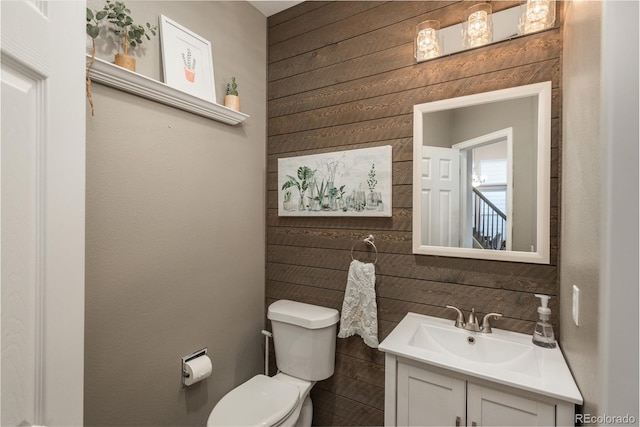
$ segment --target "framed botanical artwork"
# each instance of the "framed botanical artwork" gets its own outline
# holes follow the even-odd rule
[[[213,103],[216,101],[211,43],[205,39],[165,16],[160,15],[160,23],[161,47],[164,78],[164,82],[169,86]]]
[[[392,213],[392,146],[387,146],[377,147],[278,159],[278,216],[359,216],[390,217]]]

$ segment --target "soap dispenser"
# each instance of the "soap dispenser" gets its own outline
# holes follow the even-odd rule
[[[533,343],[541,347],[548,348],[555,348],[557,344],[554,334],[552,325],[549,322],[551,311],[548,307],[548,302],[550,298],[549,295],[535,294],[536,297],[540,298],[541,304],[537,310],[539,314],[539,320],[536,324],[532,340]]]

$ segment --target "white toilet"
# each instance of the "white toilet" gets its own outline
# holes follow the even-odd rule
[[[257,375],[229,392],[216,404],[207,421],[207,426],[311,426],[312,416],[312,405],[309,393],[316,381],[325,379],[333,375],[335,360],[336,326],[340,314],[334,309],[286,300],[279,300],[269,306],[267,316],[271,321],[278,373],[273,377]]]

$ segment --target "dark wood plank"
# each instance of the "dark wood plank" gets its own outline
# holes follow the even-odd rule
[[[279,217],[276,209],[267,209],[267,227],[276,226],[299,228],[311,228],[318,227],[327,228],[332,227],[357,230],[361,231],[365,236],[376,230],[387,230],[410,231],[412,224],[412,214],[410,209],[404,208],[393,208],[391,218],[383,217],[378,218],[372,217]]]
[[[326,86],[315,89],[280,96],[276,93],[269,91],[269,117],[274,117],[362,99],[412,89],[417,90],[430,85],[493,72],[506,68],[511,68],[543,61],[560,58],[561,47],[561,32],[550,31],[541,34],[540,38],[533,39],[522,38],[488,47],[486,53],[479,52],[482,56],[471,56],[464,52],[468,57],[462,60],[456,55],[430,62],[415,64],[388,72],[360,78],[343,83]],[[560,82],[554,81],[554,87],[558,87]],[[490,57],[493,53],[495,60]]]
[[[454,80],[466,75],[486,74],[486,69],[495,71],[509,68],[516,64],[531,63],[558,57],[557,53],[562,49],[558,46],[559,36],[548,38],[544,40],[525,38],[510,40],[464,52],[434,61],[416,64],[413,55],[413,44],[409,42],[392,49],[385,50],[356,58],[352,60],[317,69],[268,83],[268,97],[270,101],[278,98],[362,79],[376,75],[402,69],[408,76],[417,78],[424,86],[442,81],[424,82],[425,78]],[[516,55],[517,51],[527,55],[526,59],[519,59]],[[553,50],[531,48],[531,44],[546,47]],[[553,34],[552,30],[544,34]],[[414,88],[416,83],[410,83]]]
[[[339,21],[301,34],[295,37],[269,47],[270,57],[270,63],[279,61],[324,47],[335,45],[362,34],[371,32],[375,30],[423,13],[433,7],[444,6],[443,2],[395,2],[379,2],[378,7],[345,17]],[[350,7],[343,4],[342,7]]]
[[[376,141],[369,143],[355,144],[345,147],[345,150],[349,150],[375,147],[387,145],[392,145],[392,158],[394,162],[399,161],[411,161],[413,154],[413,138],[411,137],[396,140]],[[280,154],[269,154],[267,157],[267,172],[277,172],[278,168],[277,169],[278,158],[287,157],[286,155]],[[294,156],[317,154],[333,152],[337,149],[333,148],[321,148],[304,151],[299,151],[293,152]]]
[[[308,10],[303,16],[301,15],[286,25],[276,25],[270,28],[269,33],[269,45],[273,45],[280,43],[298,36],[303,37],[310,32],[339,22],[352,16],[372,8],[379,7],[384,3],[380,1],[351,1],[346,4],[332,3],[328,3],[322,6],[312,10]],[[278,48],[273,46],[272,50],[278,53]]]
[[[341,375],[352,379],[359,382],[373,385],[379,388],[384,388],[385,381],[384,374],[384,365],[373,363],[354,357],[337,352],[336,357],[336,370],[341,373]],[[360,337],[355,336],[357,340]]]
[[[560,62],[559,58],[495,72],[489,76],[483,75],[468,77],[462,80],[449,81],[429,86],[425,91],[408,90],[346,103],[335,106],[325,107],[280,117],[269,118],[268,135],[272,136],[360,122],[367,120],[411,114],[415,105],[433,101],[495,90],[504,88],[504,82],[508,82],[514,86],[536,83],[558,79]],[[552,117],[559,117],[559,108],[552,106]]]
[[[313,409],[313,415],[312,426],[355,426],[360,425],[356,423],[341,417],[332,412],[323,410],[315,405]],[[314,396],[315,391],[312,391],[312,396]]]
[[[352,248],[359,253],[366,251],[371,252],[371,248],[360,242],[369,235],[355,230],[313,228],[307,229],[303,228],[269,227],[267,231],[267,244],[272,245],[297,246],[303,248],[310,247],[332,249],[351,250]],[[411,246],[412,236],[410,232],[390,230],[375,233],[374,240],[379,253],[388,253],[411,254]]]
[[[556,266],[532,264],[445,257],[414,255],[380,254],[376,266],[377,274],[447,283],[453,283],[484,287],[541,293],[556,294]],[[351,260],[350,251],[309,248],[302,249],[290,246],[267,246],[267,262],[298,265],[346,271]]]
[[[360,123],[356,123],[294,133],[268,137],[268,154],[287,153],[298,151],[304,151],[312,149],[333,147],[337,150],[349,149],[353,145],[370,142],[379,142],[412,137],[413,117],[411,113],[405,115],[373,120],[364,121]]]
[[[333,3],[334,2],[329,1],[312,0],[314,1],[304,1],[269,17],[268,20],[269,32],[282,25],[295,25],[296,21],[296,18],[302,19],[302,16],[316,9],[324,7]]]
[[[319,382],[311,391],[311,396],[315,407],[322,411],[330,412],[347,421],[346,425],[377,426],[382,426],[384,423],[384,414],[382,410],[368,406],[329,391],[322,386],[322,382]]]
[[[353,32],[349,32],[347,37],[340,38],[340,32],[330,33],[330,41],[320,39],[328,33],[319,31],[316,35],[305,33],[302,37],[314,39],[306,46],[309,50],[270,64],[268,72],[268,82],[290,77],[293,75],[332,65],[366,55],[399,46],[413,39],[416,24],[428,19],[439,20],[442,28],[459,23],[464,10],[469,6],[463,2],[407,2],[395,1],[387,4],[377,3],[381,7],[369,14],[367,24],[373,31],[360,31],[352,36]],[[277,46],[273,49],[280,58],[298,52],[285,49],[299,42],[291,39],[281,54]],[[494,4],[494,12],[511,7],[519,2],[500,1]],[[302,25],[310,25],[313,29],[318,27],[317,23],[307,19]],[[345,23],[336,23],[336,27]],[[364,2],[352,2],[359,4]]]
[[[401,301],[411,302],[442,307],[446,305],[454,305],[468,311],[474,308],[480,313],[499,312],[508,317],[533,321],[537,320],[537,310],[538,303],[532,291],[515,291],[506,289],[486,288],[476,286],[388,276],[377,274],[376,279],[376,293],[378,297]],[[266,280],[281,283],[285,283],[315,287],[343,292],[345,288],[347,279],[347,272],[342,270],[329,271],[320,268],[280,265],[273,265]],[[550,307],[556,313],[556,298],[552,298]]]
[[[384,408],[384,386],[378,386],[353,379],[340,373],[338,373],[325,380],[317,383],[315,387],[322,389],[347,398],[354,401],[362,404],[382,411]]]

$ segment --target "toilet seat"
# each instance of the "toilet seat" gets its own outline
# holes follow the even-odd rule
[[[272,426],[277,425],[295,410],[299,400],[300,390],[297,386],[263,375],[257,375],[246,382],[229,392],[216,404],[207,421],[207,426]]]

